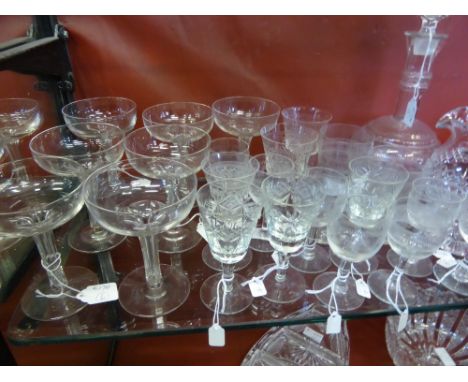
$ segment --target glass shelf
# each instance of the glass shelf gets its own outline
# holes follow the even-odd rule
[[[206,266],[201,259],[201,253],[205,243],[203,239],[194,249],[181,255],[183,269],[191,280],[191,292],[186,302],[178,309],[167,316],[153,319],[145,319],[131,316],[121,308],[118,301],[88,306],[79,313],[67,319],[53,322],[42,322],[33,320],[25,316],[19,306],[15,310],[10,320],[7,334],[8,338],[14,345],[56,343],[100,339],[119,339],[135,337],[202,332],[207,330],[212,323],[213,313],[202,304],[199,295],[199,289],[204,280],[215,272]],[[311,305],[319,303],[315,296],[306,295],[295,304],[274,304],[257,297],[249,309],[239,314],[231,316],[220,316],[220,324],[227,329],[254,328],[301,324],[326,321],[326,315],[292,317],[284,318],[295,312],[308,309]],[[66,265],[82,265],[96,272],[103,283],[116,278],[120,281],[130,270],[142,265],[142,258],[137,238],[128,238],[111,252],[116,274],[109,274],[103,265],[102,256],[82,254],[70,251]],[[419,287],[419,304],[410,307],[410,313],[455,309],[466,309],[468,305],[468,298],[456,294],[425,279],[411,278]],[[392,307],[372,297],[358,310],[341,314],[344,320],[397,314]],[[272,263],[270,255],[253,252],[253,259],[249,266],[238,273],[250,278],[260,266]],[[385,258],[388,248],[384,247],[378,254],[379,268],[391,269]],[[305,275],[307,285],[310,289],[315,275]],[[170,264],[170,254],[161,254],[162,263]],[[41,271],[38,259],[34,262],[35,274]],[[65,227],[62,232],[73,232],[73,229]],[[61,241],[66,243],[66,235]],[[337,270],[334,266],[328,270]],[[29,279],[22,282],[29,283]]]

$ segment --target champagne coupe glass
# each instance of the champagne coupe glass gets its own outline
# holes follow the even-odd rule
[[[295,125],[304,128],[312,128],[319,132],[320,128],[325,125],[331,121],[333,117],[331,113],[325,110],[320,109],[312,106],[290,106],[292,107],[283,108],[281,111],[281,115],[285,124],[290,125]]]
[[[157,157],[177,160],[191,168],[193,174],[196,174],[201,168],[202,162],[208,158],[211,139],[207,132],[196,127],[185,125],[162,125],[147,126],[136,130],[127,135],[124,145],[128,159],[140,159],[136,164],[143,164],[143,167],[137,168],[144,176],[152,177],[151,168],[144,165],[144,160],[147,159],[151,162],[153,158]],[[180,260],[180,253],[187,251],[195,247],[202,238],[195,231],[196,225],[192,224],[186,225],[182,224],[164,232],[159,235],[159,248],[160,252],[173,254],[172,261]],[[154,134],[150,134],[150,129]],[[156,136],[161,138],[157,139]]]
[[[324,201],[321,205],[319,215],[312,221],[312,228],[303,249],[298,255],[291,258],[290,263],[293,268],[299,271],[307,273],[318,273],[326,270],[331,264],[329,257],[329,251],[317,244],[315,239],[317,229],[325,227],[333,219],[337,218],[344,209],[348,192],[348,180],[346,176],[339,172],[332,169],[321,167],[312,167],[308,169],[308,175],[315,179],[320,183],[322,191],[325,195]]]
[[[11,161],[17,160],[23,158],[20,148],[20,143],[21,139],[32,134],[38,129],[42,119],[39,108],[38,102],[34,100],[25,98],[7,98],[5,99],[0,99],[0,141],[8,154]]]
[[[268,162],[265,154],[259,154],[253,157],[259,162],[259,169],[255,175],[254,184],[259,188],[251,190],[251,195],[258,204],[263,204],[263,196],[261,192],[261,187],[262,183],[269,175],[273,175],[282,177],[286,177],[294,172],[294,162],[289,158],[279,154],[274,154],[270,155],[270,162]],[[260,227],[256,227],[256,237],[251,239],[250,248],[258,252],[265,252],[270,253],[274,250],[269,242],[266,224],[266,218],[263,212]],[[258,193],[254,191],[258,190]]]
[[[264,196],[264,205],[270,244],[276,251],[274,255],[276,266],[272,269],[272,264],[266,265],[257,271],[257,275],[262,275],[263,280],[267,293],[264,297],[268,301],[276,303],[292,303],[300,299],[305,291],[305,280],[301,273],[289,267],[289,258],[291,254],[298,251],[304,244],[314,218],[318,215],[320,207],[324,199],[320,184],[310,176],[285,177],[269,176],[262,182],[262,192]],[[270,271],[276,268],[275,272]]]
[[[261,191],[253,184],[232,180],[228,185],[225,181],[208,183],[199,189],[197,196],[197,201],[208,241],[213,257],[222,264],[222,273],[213,275],[204,281],[200,289],[200,296],[203,303],[209,310],[216,311],[216,305],[220,306],[219,313],[229,315],[236,314],[246,309],[252,302],[253,298],[248,289],[241,285],[248,280],[243,277],[234,273],[234,264],[238,262],[246,255],[252,235],[260,215],[261,207],[252,196],[251,189],[257,194]],[[222,295],[222,304],[218,300],[218,295]]]
[[[273,126],[277,123],[280,113],[280,107],[274,102],[265,98],[246,96],[234,96],[216,100],[212,105],[214,119],[219,128],[227,133],[238,137],[249,146],[251,141],[254,136],[259,136],[262,128]]]
[[[91,122],[100,122],[109,123],[117,126],[126,133],[130,131],[135,127],[137,115],[136,114],[136,103],[128,98],[120,97],[97,97],[78,100],[68,104],[62,108],[62,114],[65,122],[73,133],[80,135],[80,132],[76,129],[86,127],[86,123]]]
[[[211,107],[200,103],[192,102],[170,102],[168,103],[159,104],[146,108],[142,114],[144,125],[152,135],[158,138],[157,134],[161,132],[157,127],[160,125],[170,125],[174,124],[179,125],[185,125],[198,128],[208,133],[210,132],[213,126],[213,117]]]
[[[149,318],[163,316],[173,311],[183,304],[188,296],[190,287],[188,278],[180,271],[168,265],[160,264],[158,250],[157,234],[175,226],[188,216],[195,202],[197,181],[192,169],[182,163],[166,158],[144,158],[121,161],[96,170],[87,179],[84,185],[84,198],[90,213],[104,228],[119,235],[134,236],[139,238],[143,254],[144,266],[137,268],[125,276],[119,287],[119,301],[124,310],[135,316]],[[139,170],[144,166],[151,173],[151,177],[145,177]]]
[[[202,168],[205,174],[206,179],[208,183],[219,182],[224,182],[227,189],[231,183],[233,189],[242,184],[253,184],[257,172],[259,168],[259,163],[256,159],[251,157],[248,153],[235,151],[223,151],[219,152],[211,152],[206,161],[202,164]],[[221,265],[210,252],[210,247],[206,246],[202,252],[202,258],[205,264],[210,268],[219,271],[222,269]],[[250,263],[252,257],[249,251],[245,257],[235,264],[234,268],[236,271],[242,269]]]
[[[0,166],[0,233],[3,237],[10,238],[33,237],[41,258],[41,263],[47,276],[35,277],[24,293],[21,300],[21,306],[24,314],[35,320],[44,321],[58,320],[71,316],[84,308],[86,304],[75,298],[76,292],[98,282],[97,276],[87,268],[73,266],[64,268],[61,263],[61,257],[56,245],[53,230],[61,226],[73,218],[83,206],[82,185],[83,174],[78,164],[67,158],[62,158],[64,167],[77,169],[73,175],[52,175],[30,158],[6,163]]]
[[[58,126],[47,129],[33,137],[30,142],[30,149],[34,159],[44,168],[56,175],[65,174],[72,175],[77,169],[73,167],[66,168],[67,161],[63,161],[64,158],[73,159],[73,163],[79,163],[83,171],[88,175],[95,170],[110,163],[119,161],[124,153],[124,131],[116,126],[111,124],[99,122],[85,122]],[[71,248],[84,253],[98,253],[108,251],[117,246],[125,240],[124,236],[117,235],[104,229],[90,215],[89,220],[82,225],[76,235],[69,236],[69,244]]]

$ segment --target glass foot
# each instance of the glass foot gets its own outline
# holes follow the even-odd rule
[[[354,279],[352,277],[348,277],[344,283],[340,283],[338,287],[338,281],[335,285],[335,292],[334,290],[337,305],[340,312],[351,311],[357,309],[363,304],[365,299],[357,293]],[[322,289],[331,283],[333,279],[337,276],[337,272],[326,272],[316,277],[313,284],[313,289],[318,290]],[[327,306],[330,304],[331,288],[329,288],[321,293],[315,295],[322,304]],[[333,308],[334,306],[333,297],[331,303]]]
[[[76,251],[84,253],[96,253],[108,251],[120,245],[127,237],[112,233],[103,229],[99,229],[98,231],[90,226],[87,220],[80,228],[75,235],[70,235],[68,239],[69,246]]]
[[[222,308],[219,313],[225,315],[233,315],[241,312],[247,309],[252,303],[253,299],[248,286],[243,287],[241,284],[247,280],[246,278],[237,274],[234,274],[234,278],[232,282],[232,290],[223,297],[223,287],[220,288],[220,294],[219,292],[220,299],[224,301]],[[219,273],[211,276],[205,280],[200,289],[200,296],[201,300],[206,307],[212,311],[215,310],[217,295],[217,290],[218,284],[223,274]]]
[[[406,262],[405,266],[401,268],[404,274],[413,277],[426,277],[432,275],[433,263],[431,257],[414,262]],[[390,249],[386,255],[388,263],[394,268],[399,266],[401,258],[397,253]]]
[[[271,302],[283,304],[292,303],[300,299],[304,295],[306,287],[305,280],[301,273],[292,268],[288,268],[285,273],[285,278],[281,281],[276,280],[276,271],[271,272],[263,281],[268,294],[262,297]],[[257,271],[255,275],[258,276],[262,275],[266,270],[275,264],[268,264]]]
[[[291,267],[301,272],[306,273],[320,273],[328,269],[331,265],[331,263],[328,249],[320,245],[316,245],[312,251],[304,247],[302,254],[297,256],[291,256],[289,262]]]
[[[166,315],[180,307],[187,300],[190,290],[190,283],[188,278],[181,272],[166,264],[160,264],[162,276],[162,285],[157,297],[154,297],[150,292],[146,280],[145,271],[144,267],[139,267],[127,275],[122,281],[119,288],[119,300],[123,309],[132,315],[145,318],[151,318]]]
[[[56,294],[57,291],[51,289],[48,277],[43,275],[34,279],[25,292],[21,300],[21,307],[25,315],[37,321],[51,321],[63,319],[72,316],[85,308],[87,304],[76,299],[64,296],[53,298],[40,297],[36,295],[36,290],[40,291],[44,294]],[[88,286],[98,284],[99,282],[97,275],[86,268],[77,266],[72,266],[63,268],[69,286],[78,290],[84,289]]]
[[[441,285],[452,291],[456,293],[464,296],[468,296],[468,269],[462,267],[462,261],[460,261],[455,270],[442,281]],[[433,270],[434,275],[436,276],[437,280],[441,280],[445,276],[447,272],[451,271],[451,269],[444,268],[438,264],[435,264]]]
[[[386,303],[390,303],[387,298],[387,291],[386,283],[392,272],[391,270],[381,269],[371,273],[368,277],[367,282],[372,295],[376,297],[381,301]],[[401,293],[405,298],[408,305],[415,305],[417,301],[417,288],[415,284],[405,276],[401,276],[400,289]],[[396,275],[391,282],[389,292],[390,296],[396,296]],[[402,306],[401,296],[399,298],[399,306]]]
[[[194,220],[182,227],[176,227],[170,230],[164,232],[159,235],[159,251],[162,253],[172,254],[185,252],[190,250],[197,246],[200,242],[202,238],[196,231],[197,224],[198,224],[197,220]]]
[[[354,268],[355,269],[362,275],[366,275],[378,269],[379,262],[378,261],[377,256],[373,256],[373,257],[366,261],[352,263]],[[331,251],[330,252],[330,258],[333,264],[338,268],[342,260]]]
[[[211,253],[208,244],[202,249],[202,259],[206,266],[216,271],[220,272],[222,271],[222,267],[221,263],[214,258]],[[233,271],[236,272],[241,270],[245,268],[249,265],[252,260],[252,251],[249,249],[247,253],[243,259],[234,265]]]

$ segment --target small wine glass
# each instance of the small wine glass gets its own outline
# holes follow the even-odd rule
[[[97,122],[85,122],[58,126],[47,129],[33,137],[30,142],[30,150],[36,162],[53,174],[60,175],[72,175],[78,170],[74,167],[66,167],[71,163],[78,163],[81,169],[88,175],[97,169],[110,163],[119,161],[124,153],[124,131],[112,124]],[[117,246],[125,240],[124,236],[117,235],[102,228],[90,215],[89,222],[84,223],[75,235],[70,235],[68,241],[71,248],[84,253],[97,253],[109,251]],[[73,135],[73,130],[80,133]],[[73,158],[72,162],[64,160]]]
[[[21,139],[34,133],[39,127],[42,119],[38,102],[32,99],[22,98],[8,98],[4,99],[0,99],[0,139],[9,156],[10,160],[18,160],[23,158],[20,147],[20,143]]]
[[[254,136],[259,136],[262,128],[274,126],[277,122],[280,114],[280,107],[274,102],[265,98],[246,96],[233,96],[216,100],[212,105],[214,120],[221,130],[227,133],[238,137],[250,147],[250,142]]]
[[[130,131],[135,127],[137,116],[136,112],[137,110],[136,103],[128,98],[120,97],[97,97],[78,100],[65,105],[62,109],[62,113],[65,123],[69,126],[70,130],[80,136],[79,128],[84,128],[88,122],[98,122],[109,123],[117,126],[126,133]]]
[[[83,173],[79,165],[69,158],[61,158],[65,167],[77,169],[72,175],[52,175],[30,158],[11,162],[0,165],[0,234],[4,237],[10,239],[29,237],[34,239],[41,258],[41,263],[47,275],[34,278],[21,298],[21,307],[25,315],[35,320],[42,321],[49,321],[58,320],[71,316],[87,306],[73,295],[90,285],[97,284],[98,280],[97,276],[87,268],[77,266],[63,267],[61,263],[61,256],[56,244],[53,231],[70,220],[79,212],[83,205],[82,186]]]
[[[227,188],[225,182],[211,182],[200,188],[196,197],[212,256],[222,264],[222,273],[214,275],[205,280],[200,289],[200,296],[203,303],[208,309],[214,311],[219,303],[221,307],[219,313],[227,315],[231,315],[244,311],[252,302],[253,298],[248,289],[241,285],[247,281],[245,277],[234,273],[234,264],[238,263],[246,255],[252,235],[260,215],[261,207],[251,195],[251,190],[258,188],[253,184],[232,180]],[[218,300],[220,286],[222,290],[222,304]],[[258,194],[259,190],[254,191]]]
[[[192,169],[182,163],[166,158],[144,158],[121,161],[96,170],[87,179],[84,185],[84,199],[92,216],[106,229],[120,235],[139,237],[143,255],[144,267],[139,267],[127,274],[119,285],[119,300],[122,307],[129,313],[135,316],[149,318],[163,316],[173,311],[182,305],[189,295],[190,283],[187,277],[174,267],[160,263],[158,251],[157,234],[175,226],[188,216],[195,202],[197,181]],[[153,176],[147,177],[136,170],[144,165]]]
[[[325,110],[316,107],[310,106],[290,106],[292,107],[283,108],[281,111],[281,115],[285,124],[298,126],[304,128],[310,128],[314,129],[318,132],[325,125],[331,121],[333,117],[331,113]]]
[[[170,125],[174,124],[179,125],[185,125],[198,128],[209,134],[213,126],[213,115],[211,107],[200,103],[192,102],[170,102],[151,106],[145,109],[142,114],[144,125],[151,134],[158,138],[158,135],[161,131],[156,128],[160,125]]]

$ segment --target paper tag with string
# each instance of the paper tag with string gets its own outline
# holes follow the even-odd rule
[[[341,324],[342,318],[340,314],[338,312],[334,311],[334,313],[333,311],[329,317],[328,316],[326,327],[326,333],[329,334],[339,334],[341,331]]]
[[[398,332],[400,332],[404,330],[406,328],[409,316],[409,314],[408,309],[405,309],[401,314],[399,319],[398,328]]]
[[[76,296],[76,298],[90,305],[95,304],[118,300],[118,291],[116,283],[107,283],[103,284],[91,285],[80,291]]]
[[[216,347],[224,347],[225,345],[225,330],[219,324],[215,323],[209,328],[208,333],[209,342],[209,346]]]
[[[413,97],[408,103],[407,106],[403,120],[403,123],[407,126],[412,126],[414,122],[417,111],[417,98]]]
[[[205,241],[208,241],[207,238],[203,223],[200,221],[197,225],[196,231],[200,234]]]
[[[434,352],[443,364],[445,366],[456,366],[456,364],[453,359],[450,355],[445,348],[441,347],[436,347],[438,348],[434,348]]]
[[[448,256],[452,256],[451,252],[442,249],[438,249],[434,254],[434,256],[440,259],[441,258]]]
[[[355,280],[357,294],[367,299],[370,299],[371,297],[370,289],[369,288],[366,282],[361,278]]]
[[[437,259],[439,260],[436,263],[443,267],[447,269],[454,267],[459,262],[450,254]]]
[[[255,277],[250,280],[249,280],[248,284],[252,295],[254,297],[259,297],[263,296],[267,294],[267,291],[263,282],[263,280]]]
[[[132,187],[147,187],[151,186],[151,180],[143,178],[142,178],[132,181],[131,182]]]

